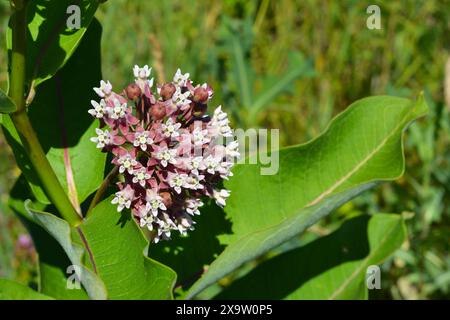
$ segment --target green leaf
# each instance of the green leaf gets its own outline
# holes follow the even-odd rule
[[[366,271],[369,266],[380,264],[402,245],[406,237],[406,227],[401,216],[392,214],[376,214],[370,218],[366,216],[361,216],[347,221],[336,231],[331,234],[316,240],[304,246],[281,254],[262,263],[242,278],[235,281],[215,298],[220,299],[353,299],[365,299],[368,295],[366,281]]]
[[[28,21],[27,48],[27,64],[26,77],[30,83],[34,80],[33,87],[52,77],[68,60],[77,47],[93,18],[98,5],[98,0],[83,0],[79,1],[67,0],[50,1],[48,0],[35,0],[29,1],[27,16]],[[67,22],[71,15],[67,13],[68,7],[75,4],[80,8],[80,28],[69,29]],[[10,25],[8,31],[7,44],[8,50],[11,50],[11,38],[12,30]]]
[[[130,212],[120,214],[116,210],[116,206],[111,203],[112,197],[97,205],[90,216],[80,227],[92,254],[92,259],[95,263],[97,272],[107,287],[109,299],[172,299],[172,292],[176,277],[176,273],[165,265],[147,257],[148,243],[139,227],[131,216]]]
[[[107,295],[105,286],[96,274],[94,268],[94,272],[83,264],[85,251],[82,245],[82,232],[78,228],[72,229],[66,221],[57,217],[53,214],[37,210],[30,207],[31,201],[25,201],[25,208],[33,221],[37,223],[40,226],[58,242],[68,257],[72,265],[79,269],[81,273],[80,278],[82,284],[91,298],[101,300],[106,299]],[[49,249],[43,248],[43,252]],[[79,238],[76,237],[78,234]]]
[[[78,48],[66,66],[57,73],[54,78],[37,87],[35,99],[29,108],[28,114],[39,139],[58,178],[76,208],[93,192],[98,188],[104,177],[105,154],[99,152],[89,138],[95,135],[95,129],[98,125],[87,112],[91,107],[90,100],[96,98],[92,88],[98,85],[101,78],[100,44],[101,32],[101,25],[94,19]],[[38,201],[49,204],[39,180],[32,167],[10,118],[5,116],[2,121],[5,135],[9,144],[11,145],[19,167],[27,179]]]
[[[225,246],[219,242],[218,235],[231,233],[231,223],[225,219],[225,214],[221,209],[211,202],[205,204],[201,211],[201,215],[196,218],[196,226],[194,231],[189,233],[187,237],[176,234],[172,235],[172,240],[160,242],[156,245],[150,246],[149,251],[149,256],[169,266],[176,271],[178,283],[184,288],[188,288],[203,272],[204,267],[212,263],[217,255],[222,252]]]
[[[111,197],[97,205],[88,219],[77,228],[70,229],[67,222],[51,214],[30,208],[29,204],[25,204],[32,219],[51,235],[60,245],[69,258],[72,264],[81,267],[81,282],[91,298],[96,299],[172,299],[172,292],[176,277],[176,273],[166,266],[154,260],[147,257],[148,242],[137,225],[129,212],[121,214],[116,211],[116,206],[111,205]]]
[[[16,282],[5,279],[0,279],[0,300],[51,300],[52,298],[37,292],[30,288],[20,284]]]
[[[0,113],[11,113],[17,110],[17,108],[14,102],[0,89]]]
[[[10,194],[9,205],[27,229],[31,236],[35,247],[38,253],[39,281],[38,291],[59,300],[73,300],[88,299],[88,296],[84,289],[76,290],[68,288],[68,268],[72,263],[58,242],[43,228],[32,219],[25,208],[24,203],[26,199],[32,198],[26,181],[22,175],[15,184]],[[45,210],[45,205],[38,202],[34,202],[32,207],[41,210]]]
[[[428,112],[422,94],[416,102],[401,98],[382,96],[366,98],[353,103],[349,108],[334,119],[323,134],[309,143],[280,150],[279,155],[279,172],[274,175],[261,175],[261,165],[242,165],[236,166],[233,177],[225,186],[232,191],[226,209],[227,214],[233,223],[233,236],[222,237],[229,245],[200,280],[195,283],[191,289],[188,298],[192,297],[236,268],[298,234],[340,205],[364,190],[369,182],[396,179],[404,173],[404,162],[402,134],[409,123]]]
[[[375,184],[371,183],[342,193],[331,197],[327,198],[318,205],[313,206],[300,210],[298,214],[284,220],[280,223],[267,228],[264,228],[250,232],[229,245],[226,248],[210,266],[207,271],[191,288],[186,296],[188,299],[193,297],[210,285],[237,269],[245,263],[265,253],[301,233],[340,206],[364,191],[372,188]]]

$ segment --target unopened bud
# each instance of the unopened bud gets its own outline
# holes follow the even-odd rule
[[[171,196],[170,192],[161,192],[160,195],[162,199],[162,201],[167,208],[171,207],[173,202],[172,200],[172,196]]]
[[[140,88],[136,83],[132,83],[128,85],[125,91],[127,96],[130,100],[135,100],[135,101],[140,97],[142,93]]]
[[[160,92],[160,96],[164,99],[162,100],[168,100],[172,97],[176,90],[176,88],[174,84],[172,83],[167,83],[163,85]]]
[[[154,120],[159,120],[165,117],[166,113],[166,109],[164,105],[160,103],[153,104],[150,110],[150,113]]]
[[[204,88],[203,87],[199,87],[194,90],[194,95],[193,100],[198,103],[206,103],[209,97],[208,91]]]

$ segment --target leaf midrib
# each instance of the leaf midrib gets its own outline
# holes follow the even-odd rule
[[[65,168],[66,179],[68,191],[68,196],[77,213],[81,216],[81,209],[80,204],[78,198],[78,194],[73,172],[69,148],[67,140],[67,134],[65,122],[65,101],[62,92],[62,81],[60,76],[56,74],[55,78],[56,84],[56,89],[57,103],[59,107],[59,125],[61,133],[61,141],[63,148],[63,161]]]
[[[302,230],[305,230],[319,220],[323,216],[315,216],[316,212],[308,217],[301,224],[301,220],[305,218],[303,215],[297,214],[285,219],[279,223],[256,230],[246,234],[231,244],[221,253],[219,257],[223,255],[226,250],[231,246],[239,242],[240,244],[236,255],[240,256],[242,251],[245,251],[247,246],[251,246],[251,242],[254,241],[254,236],[277,227],[283,228],[275,230],[272,234],[262,241],[261,240],[261,246],[265,246],[262,243],[267,242],[272,238],[289,230],[289,225],[296,224],[294,225],[303,224]],[[189,293],[185,296],[189,300],[214,282],[210,281],[207,285],[200,286],[200,289],[193,290],[195,284],[189,289]],[[238,267],[240,266],[261,254],[260,252],[254,253],[241,261],[238,260]],[[349,197],[352,198],[363,191],[364,191],[374,186],[369,183],[365,185],[366,187]],[[293,237],[293,235],[291,235],[271,246],[271,249]],[[223,273],[223,276],[230,273],[232,270]],[[298,213],[302,212],[306,208],[301,208]],[[337,200],[338,206],[341,200]],[[330,203],[329,205],[334,207],[334,204]],[[350,200],[347,198],[344,203]],[[218,276],[212,278],[218,279]],[[213,263],[216,263],[216,259]]]
[[[408,112],[402,119],[386,137],[381,141],[379,145],[351,170],[337,181],[329,188],[323,192],[317,197],[312,201],[308,203],[305,207],[313,206],[322,200],[327,196],[331,194],[340,186],[345,182],[358,171],[374,157],[385,145],[394,134],[403,126],[405,121],[409,117],[410,113]],[[412,111],[415,109],[413,107]]]
[[[373,251],[372,249],[370,253],[354,271],[331,295],[328,299],[329,300],[333,300],[347,288],[350,284],[359,274],[367,264],[379,251],[380,249],[385,243],[390,236],[393,231],[397,228],[397,225],[394,225],[394,226],[390,228],[388,232],[386,232],[379,243]]]

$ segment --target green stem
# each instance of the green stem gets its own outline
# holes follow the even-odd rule
[[[108,187],[112,182],[119,172],[119,168],[116,166],[106,177],[97,191],[92,201],[91,202],[86,215],[86,219],[90,215],[92,211],[95,207],[102,199]]]
[[[24,93],[26,70],[26,59],[25,61],[27,25],[26,21],[26,1],[13,1],[13,6],[15,11],[12,17],[12,49],[9,96],[15,103],[17,107],[17,111],[10,115],[12,121],[19,135],[25,150],[39,178],[43,188],[47,196],[55,206],[63,218],[69,222],[72,226],[76,226],[80,224],[82,219],[76,212],[64,191],[48,161],[27,114],[25,103],[25,91]]]

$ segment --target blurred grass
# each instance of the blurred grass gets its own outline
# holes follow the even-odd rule
[[[158,82],[170,79],[177,68],[190,72],[194,80],[210,83],[215,90],[214,102],[232,112],[235,126],[256,126],[280,129],[280,144],[284,146],[307,141],[322,131],[331,118],[355,100],[369,95],[390,94],[413,98],[424,89],[431,108],[430,116],[411,126],[406,139],[407,169],[405,176],[396,183],[383,186],[340,209],[336,215],[318,228],[329,229],[346,218],[365,212],[409,212],[412,218],[408,220],[410,239],[396,255],[383,266],[385,275],[382,292],[371,293],[373,298],[413,299],[418,298],[450,298],[450,215],[449,211],[450,187],[450,130],[449,107],[445,105],[444,88],[445,65],[449,56],[450,0],[377,1],[381,8],[382,30],[366,29],[366,3],[354,0],[339,1],[311,0],[246,1],[240,0],[216,1],[173,1],[113,0],[102,5],[97,15],[103,26],[102,51],[103,76],[119,87],[132,79],[131,67],[135,64],[150,64]],[[0,145],[0,248],[9,247],[0,252],[0,272],[14,272],[14,267],[4,267],[9,258],[18,232],[10,230],[21,227],[6,213],[5,196],[17,173],[8,149],[2,141]],[[8,3],[0,2],[0,38],[4,39]],[[6,67],[0,69],[0,87],[6,87]],[[6,66],[5,50],[0,52],[0,65]]]

